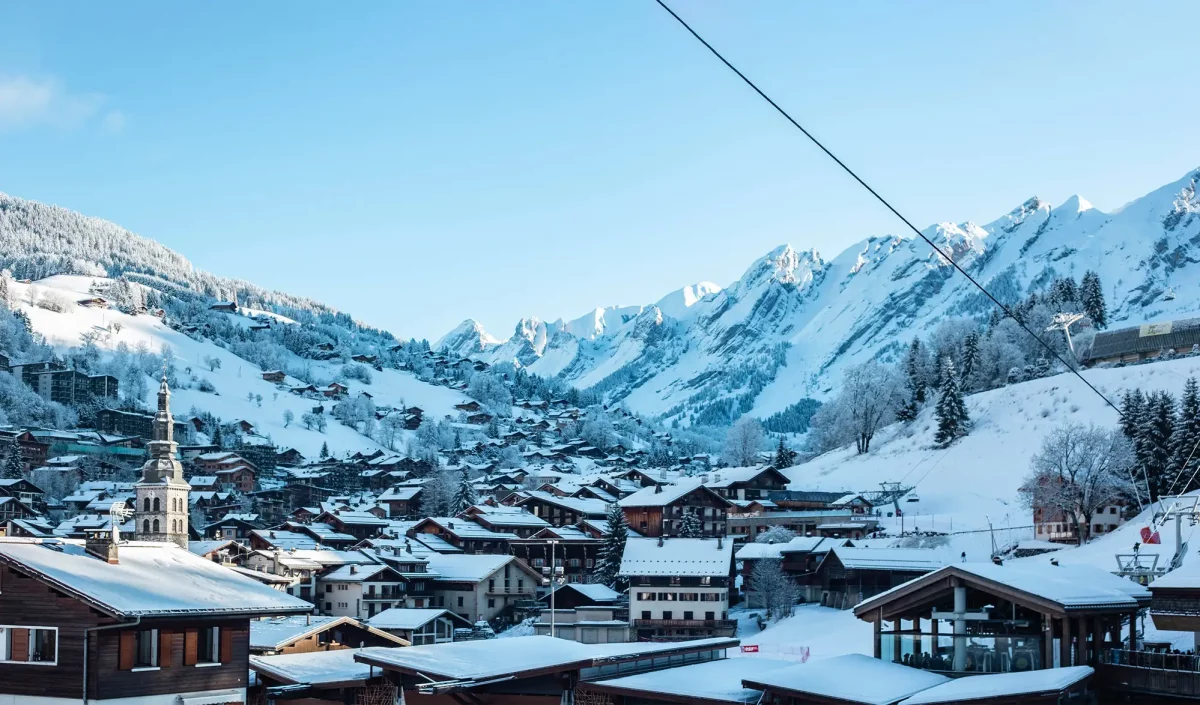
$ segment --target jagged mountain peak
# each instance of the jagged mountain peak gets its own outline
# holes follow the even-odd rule
[[[461,323],[433,344],[432,349],[451,352],[463,357],[467,357],[481,353],[500,344],[499,340],[490,335],[478,321],[468,318]]]
[[[826,263],[816,249],[796,250],[789,243],[777,247],[751,264],[735,287],[743,291],[763,283],[776,282],[787,285],[804,286],[812,281],[816,273],[824,269]]]

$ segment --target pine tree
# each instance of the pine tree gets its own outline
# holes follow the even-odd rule
[[[685,511],[680,524],[680,536],[684,538],[699,538],[702,534],[702,525],[700,520],[694,511]]]
[[[976,332],[971,332],[966,335],[963,342],[963,354],[961,380],[961,389],[968,390],[973,388],[972,378],[980,366],[981,361],[979,345],[981,336]]]
[[[619,578],[620,567],[628,535],[628,528],[624,514],[619,505],[614,502],[608,506],[607,520],[608,530],[598,551],[596,567],[593,576],[594,582],[615,588]]]
[[[213,434],[211,440],[212,444],[219,448],[223,448],[223,439],[220,424],[215,422]]]
[[[969,433],[969,416],[964,403],[952,360],[947,356],[943,364],[940,394],[936,409],[938,428],[935,435],[935,444],[945,448],[958,437]]]
[[[1146,407],[1146,400],[1139,388],[1125,392],[1122,402],[1120,425],[1123,433],[1131,441],[1136,443],[1139,436],[1139,430]]]
[[[330,453],[326,442],[323,442],[322,446],[319,453],[319,458],[323,460],[330,458]]]
[[[467,469],[464,467],[461,473],[458,484],[454,493],[452,513],[456,515],[464,511],[478,502],[478,498],[474,488],[469,477]]]
[[[1099,277],[1095,272],[1089,270],[1082,279],[1079,290],[1079,295],[1084,312],[1091,320],[1095,328],[1104,329],[1107,325],[1107,311],[1101,284]]]
[[[1171,470],[1175,487],[1173,492],[1181,494],[1200,488],[1200,410],[1200,387],[1194,377],[1190,377],[1186,382],[1180,401],[1172,438],[1171,455]]]
[[[918,338],[914,338],[910,346],[904,362],[904,369],[909,397],[896,413],[897,420],[908,422],[915,419],[926,399],[926,361],[925,352]]]
[[[795,452],[790,450],[784,443],[782,434],[780,437],[773,464],[776,469],[780,469],[790,467],[794,464]]]
[[[1169,491],[1173,478],[1170,473],[1171,447],[1175,416],[1174,411],[1174,398],[1167,392],[1158,392],[1150,395],[1147,399],[1146,410],[1138,430],[1138,437],[1135,443],[1138,464],[1143,470],[1149,489],[1151,501],[1155,501]]]
[[[14,440],[5,445],[0,451],[0,478],[5,479],[20,479],[24,468],[24,463],[19,444]]]

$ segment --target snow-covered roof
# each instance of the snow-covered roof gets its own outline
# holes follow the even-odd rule
[[[786,661],[755,657],[751,658],[735,658],[704,662],[590,683],[588,687],[615,694],[655,693],[666,696],[673,701],[680,697],[699,700],[728,703],[757,703],[763,695],[761,691],[742,686],[743,679],[751,679],[795,665],[795,661]]]
[[[705,475],[710,479],[704,485],[711,488],[724,488],[738,482],[745,482],[753,479],[767,470],[768,466],[758,465],[760,466],[749,466],[715,469]]]
[[[529,498],[536,498],[551,504],[557,505],[589,516],[602,517],[607,514],[607,504],[601,500],[596,499],[572,497],[559,497],[548,492],[535,490],[526,493]]]
[[[481,513],[478,519],[494,526],[535,527],[543,528],[551,524],[527,511],[518,511],[520,512],[502,513]]]
[[[397,648],[368,648],[357,651],[357,658],[380,666],[447,679],[483,680],[564,669],[589,667],[601,661],[634,659],[640,656],[681,651],[697,651],[735,646],[739,643],[736,639],[712,638],[682,642],[587,644],[546,636],[523,636],[503,639],[476,640]]]
[[[944,703],[961,703],[975,700],[1001,698],[1033,698],[1040,694],[1056,693],[1069,688],[1094,674],[1093,668],[1086,666],[1075,666],[1031,671],[970,676],[954,679],[920,692],[902,701],[901,705],[934,705]]]
[[[397,608],[389,608],[368,619],[367,624],[378,629],[416,630],[431,621],[444,615],[465,622],[461,617],[445,609]]]
[[[884,548],[855,548],[842,546],[833,549],[833,553],[847,569],[909,571],[932,571],[949,564],[955,559],[950,552],[934,549]]]
[[[1192,552],[1185,556],[1183,563],[1180,567],[1153,581],[1150,585],[1151,590],[1160,589],[1200,589],[1200,556]]]
[[[154,542],[128,542],[120,544],[118,564],[110,564],[85,552],[81,541],[0,539],[0,563],[10,564],[19,571],[31,574],[108,612],[121,616],[153,616],[183,614],[292,614],[312,611],[312,604],[268,587],[170,543]]]
[[[573,590],[596,602],[611,602],[619,599],[622,594],[605,585],[597,583],[568,583],[558,587],[550,592],[557,592],[560,590]],[[549,593],[541,599],[544,601],[549,601]]]
[[[619,574],[626,576],[727,576],[730,570],[732,559],[732,541],[728,540],[689,538],[666,538],[660,546],[658,538],[630,538],[626,541]]]
[[[431,553],[428,557],[428,569],[432,572],[437,573],[439,581],[464,581],[477,582],[483,580],[507,564],[517,559],[511,555],[477,554],[449,554]]]
[[[390,566],[382,565],[365,565],[349,564],[340,567],[322,576],[321,581],[338,582],[362,582],[370,579],[385,571],[390,570]]]
[[[868,705],[890,705],[920,692],[950,681],[946,676],[858,654],[850,654],[772,670],[760,675],[744,679],[744,686],[764,690],[768,689]]]
[[[360,651],[353,648],[329,651],[267,656],[250,656],[249,665],[251,670],[286,684],[332,685],[337,684],[361,684],[372,676],[371,666],[356,661],[355,657]]]
[[[348,616],[335,617],[329,616],[296,615],[292,616],[250,621],[250,649],[269,650],[280,649],[300,639],[342,624],[349,624],[370,630],[370,625],[365,625]],[[408,646],[407,642],[384,632],[372,630],[376,635],[382,638],[394,640],[399,646]]]
[[[620,507],[661,507],[672,503],[703,485],[700,477],[682,477],[672,484],[662,485],[653,485],[645,487],[618,501]]]
[[[434,522],[447,531],[464,538],[492,540],[509,540],[519,538],[513,533],[493,531],[471,520],[452,517],[429,517],[425,520]]]
[[[422,487],[391,487],[379,496],[379,502],[392,501],[405,501],[410,500],[422,491]]]

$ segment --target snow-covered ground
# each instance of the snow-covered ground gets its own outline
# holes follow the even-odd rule
[[[966,401],[974,427],[970,434],[943,450],[934,448],[933,439],[936,423],[932,408],[926,408],[911,425],[895,424],[883,430],[873,442],[869,454],[857,455],[852,447],[840,449],[786,470],[796,489],[878,491],[881,482],[894,481],[913,486],[918,502],[902,501],[904,528],[952,533],[951,546],[986,559],[990,552],[993,528],[998,546],[1033,537],[1031,511],[1022,503],[1018,490],[1029,471],[1029,462],[1051,430],[1070,421],[1115,429],[1119,415],[1071,374],[1059,374],[966,397]],[[1116,403],[1125,389],[1166,390],[1177,393],[1189,376],[1200,376],[1200,356],[1120,368],[1085,370],[1085,378]],[[901,520],[883,517],[883,526],[898,533]]]
[[[290,379],[283,387],[262,380],[260,368],[206,339],[196,340],[166,326],[159,318],[149,315],[133,316],[108,308],[78,306],[73,303],[87,295],[97,278],[71,275],[55,275],[28,285],[14,282],[11,287],[14,304],[28,316],[35,331],[45,337],[50,345],[62,350],[80,345],[85,334],[97,335],[96,344],[103,351],[113,351],[122,343],[132,350],[142,347],[156,353],[168,347],[180,371],[188,368],[197,379],[208,379],[216,389],[216,393],[204,393],[195,388],[173,390],[172,407],[177,417],[183,417],[191,407],[212,413],[227,422],[243,418],[254,425],[258,434],[272,438],[276,445],[295,448],[307,457],[315,458],[324,442],[333,453],[381,447],[375,441],[331,419],[324,433],[306,429],[298,420],[318,403],[287,392],[286,386],[300,382]],[[462,393],[423,382],[408,372],[389,369],[372,372],[372,384],[350,381],[350,396],[365,390],[372,395],[376,405],[419,406],[429,418],[458,415],[453,406],[468,399]],[[294,367],[310,366],[315,377],[333,378],[342,362],[301,360],[297,356]],[[71,302],[63,313],[29,305],[30,288],[40,297],[57,296]],[[151,406],[157,382],[148,383],[145,402]],[[208,357],[221,361],[219,369],[209,370]],[[290,409],[296,419],[286,426],[283,416]],[[251,394],[262,397],[261,403],[247,399]],[[413,432],[404,432],[405,441]],[[238,316],[249,323],[252,319]]]
[[[730,610],[730,618],[738,621],[737,635],[743,646],[758,646],[758,652],[747,653],[740,649],[731,649],[728,655],[795,661],[817,660],[853,653],[873,655],[873,630],[870,623],[857,619],[851,610],[839,610],[812,604],[797,606],[793,615],[768,624],[764,630],[759,630],[756,617],[762,610]]]

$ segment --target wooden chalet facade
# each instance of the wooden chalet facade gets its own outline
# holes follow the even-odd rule
[[[0,642],[0,700],[28,705],[85,701],[147,705],[176,705],[181,702],[244,703],[247,684],[249,624],[251,617],[307,613],[311,605],[257,583],[169,543],[128,543],[113,547],[105,533],[88,538],[94,554],[76,542],[0,540]],[[146,577],[168,562],[173,566],[158,582],[147,582]]]
[[[684,530],[685,516],[693,515],[699,527],[699,535],[703,537],[725,536],[728,530],[727,519],[730,502],[702,484],[701,478],[682,478],[676,484],[668,485],[653,484],[618,501],[629,527],[643,536],[651,537],[668,536],[680,536]]]
[[[599,557],[599,551],[603,541],[575,527],[548,527],[528,537],[509,541],[511,553],[532,569],[549,579],[551,572],[551,552],[554,556],[553,565],[561,569],[561,576],[569,583],[590,583]]]

